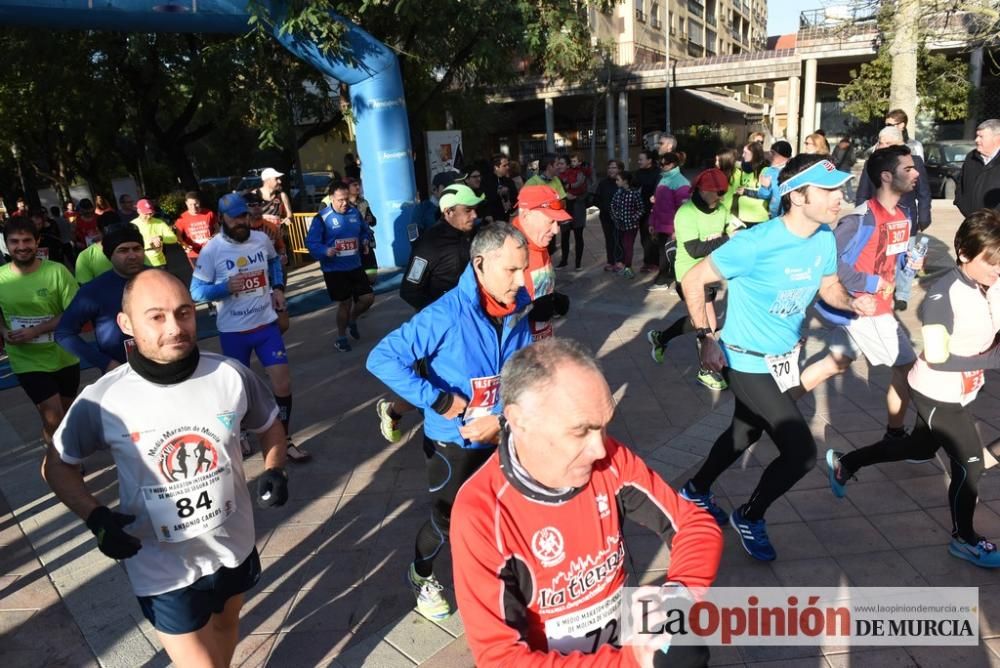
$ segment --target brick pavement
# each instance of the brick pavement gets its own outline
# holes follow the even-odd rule
[[[373,405],[385,389],[363,369],[364,358],[376,340],[411,312],[398,298],[386,296],[362,322],[362,341],[350,355],[332,353],[333,313],[329,308],[295,318],[288,336],[296,399],[293,426],[296,440],[316,454],[312,464],[291,470],[291,500],[284,509],[256,512],[264,577],[247,601],[235,666],[472,666],[458,617],[435,625],[412,613],[412,596],[403,586],[403,572],[412,555],[412,539],[424,516],[422,456],[418,445],[419,423],[409,418],[407,439],[390,447],[378,435]],[[714,665],[822,666],[895,665],[1000,665],[1000,576],[954,560],[946,554],[948,512],[944,504],[947,481],[939,463],[884,465],[865,470],[844,501],[832,499],[821,467],[807,476],[768,515],[780,559],[770,565],[750,561],[728,530],[719,584],[842,584],[865,585],[954,584],[981,586],[984,641],[980,647],[955,650],[932,648],[730,648],[713,652]],[[57,504],[37,474],[40,452],[37,417],[19,389],[0,392],[0,654],[9,666],[90,665],[121,666],[170,664],[128,591],[123,571],[97,552],[86,529]],[[629,282],[601,272],[599,228],[588,226],[585,272],[560,271],[559,282],[574,299],[570,317],[558,324],[559,334],[579,338],[598,352],[620,407],[610,430],[641,453],[666,479],[678,485],[701,459],[732,413],[730,396],[708,392],[694,381],[697,364],[693,343],[681,339],[672,346],[662,367],[649,361],[645,330],[684,313],[673,292],[647,293],[648,278]],[[886,372],[869,374],[863,363],[802,401],[821,448],[850,449],[878,438],[883,421]],[[765,437],[742,462],[720,478],[717,491],[724,507],[743,501],[774,449]],[[669,551],[642,527],[627,527],[628,544],[642,583],[661,579],[669,561]],[[1000,537],[1000,477],[993,469],[984,477],[977,521],[986,534]],[[941,268],[958,219],[943,202],[936,202],[930,263]],[[976,408],[986,441],[1000,435],[1000,379],[992,378]],[[115,499],[115,481],[105,462],[95,462],[87,482],[107,500]],[[296,292],[316,287],[318,275],[308,268],[297,271],[291,284]],[[913,308],[901,320],[917,338],[919,330]],[[813,335],[806,352],[819,355],[823,344]],[[261,471],[259,455],[247,465],[251,478]]]

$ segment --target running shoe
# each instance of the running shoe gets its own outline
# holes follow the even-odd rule
[[[312,455],[295,444],[290,437],[286,437],[286,455],[287,459],[295,463],[304,463],[310,461],[312,457]]]
[[[714,391],[722,391],[727,389],[728,385],[720,373],[704,369],[700,369],[696,379],[704,386]]]
[[[630,267],[626,267],[621,271],[621,275],[625,278],[630,280],[634,279],[635,275],[634,271]]]
[[[391,443],[397,442],[401,437],[401,431],[398,426],[399,421],[394,419],[390,415],[390,411],[392,406],[392,402],[382,399],[377,402],[376,408],[380,423],[380,429],[381,433],[386,440]]]
[[[958,558],[963,559],[983,568],[1000,568],[1000,553],[994,543],[982,538],[973,546],[958,538],[953,538],[948,547],[949,553]]]
[[[356,340],[360,340],[360,335],[358,327],[357,322],[349,322],[348,326],[348,330],[352,338]]]
[[[717,504],[714,496],[711,492],[703,494],[694,491],[691,481],[688,481],[681,489],[679,493],[681,497],[693,503],[700,508],[708,512],[720,526],[724,526],[729,518],[728,513]]]
[[[347,339],[347,337],[339,337],[336,341],[334,345],[335,350],[342,352],[350,352],[352,348]]]
[[[844,498],[846,494],[845,487],[848,481],[854,476],[846,471],[839,461],[844,454],[832,449],[828,449],[826,453],[826,461],[828,468],[828,477],[831,490],[834,495],[838,498]]]
[[[735,509],[730,518],[730,523],[737,532],[743,547],[750,556],[761,561],[772,561],[776,559],[776,553],[769,540],[766,529],[766,521],[762,519],[755,521],[746,519],[742,514],[740,509]]]
[[[612,263],[604,264],[603,271],[608,272],[614,271],[614,266]]]
[[[427,619],[438,621],[446,619],[451,615],[451,608],[449,603],[443,595],[443,587],[438,581],[433,574],[425,578],[418,575],[412,562],[408,570],[407,580],[410,586],[415,592],[417,600],[417,611]]]
[[[647,289],[651,292],[670,291],[670,284],[663,283],[665,284],[655,283]]]
[[[654,362],[658,364],[662,364],[664,359],[665,350],[665,346],[660,343],[659,333],[656,329],[647,331],[647,340],[652,347],[650,353]]]

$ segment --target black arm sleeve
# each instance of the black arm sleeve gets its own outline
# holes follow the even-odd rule
[[[939,371],[956,372],[963,372],[996,369],[1000,369],[1000,346],[994,346],[986,351],[977,355],[971,356],[962,356],[950,355],[945,362],[936,364],[927,364],[931,369]]]
[[[697,239],[688,240],[684,245],[685,249],[690,256],[694,258],[699,258],[706,257],[729,240],[727,235],[723,235],[715,239],[705,241],[701,241]]]

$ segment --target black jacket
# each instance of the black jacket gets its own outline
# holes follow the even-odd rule
[[[493,172],[483,174],[482,183],[482,191],[486,199],[477,209],[482,218],[490,217],[495,220],[509,221],[510,217],[514,214],[518,191],[517,187],[509,177],[497,177]],[[500,189],[504,189],[502,195]]]
[[[956,195],[954,203],[965,217],[977,210],[983,208],[1000,209],[1000,152],[988,164],[984,164],[983,156],[975,149],[966,156],[956,188]]]
[[[425,230],[413,245],[411,256],[406,268],[400,288],[400,297],[419,311],[436,300],[449,290],[456,286],[470,259],[470,247],[474,232],[462,233],[443,220]]]
[[[660,171],[654,167],[643,169],[639,169],[634,172],[633,187],[638,186],[641,188],[641,192],[644,210],[644,217],[648,217],[653,206],[650,199],[654,194],[661,177]]]

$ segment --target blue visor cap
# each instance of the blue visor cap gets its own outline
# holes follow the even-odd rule
[[[794,190],[810,185],[825,189],[833,189],[841,186],[851,178],[851,174],[837,170],[834,164],[828,160],[823,160],[813,165],[807,169],[797,174],[780,184],[779,195],[783,196]]]

